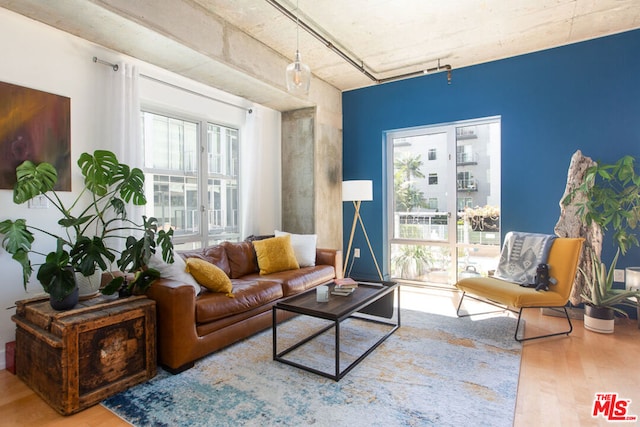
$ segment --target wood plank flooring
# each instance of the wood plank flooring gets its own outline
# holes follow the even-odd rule
[[[622,399],[630,399],[629,414],[640,416],[640,332],[636,321],[622,319],[616,325],[614,334],[606,335],[585,331],[581,320],[573,320],[574,332],[568,337],[556,337],[524,343],[515,413],[514,427],[542,426],[597,426],[612,425],[601,417],[593,419],[591,415],[595,392],[615,392]],[[98,404],[73,416],[64,417],[59,415],[22,382],[3,369],[0,373],[0,426],[63,426],[108,427],[129,425]],[[454,313],[459,296],[448,291],[420,290],[404,287],[401,296],[402,307]],[[526,334],[552,330],[564,327],[562,318],[542,315],[539,310],[528,310],[526,317]],[[637,425],[633,423],[616,423],[626,425]]]

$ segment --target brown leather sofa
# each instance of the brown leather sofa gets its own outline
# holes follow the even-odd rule
[[[237,242],[226,242],[197,251],[179,252],[183,258],[196,257],[209,261],[224,271],[231,279],[234,297],[230,298],[223,293],[215,293],[204,290],[196,297],[194,287],[178,281],[163,278],[154,282],[147,292],[147,296],[156,301],[157,315],[158,359],[161,366],[170,372],[177,373],[192,367],[196,360],[272,326],[272,306],[280,299],[291,296],[330,281],[342,272],[342,250],[316,249],[316,265],[260,276],[256,255],[251,241]]]

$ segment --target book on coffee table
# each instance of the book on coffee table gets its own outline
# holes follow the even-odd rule
[[[354,280],[350,278],[342,278],[340,279],[335,279],[334,282],[336,286],[336,288],[345,289],[352,288],[356,288],[359,284]]]
[[[355,290],[355,288],[343,288],[335,287],[331,292],[332,295],[343,296],[348,296],[352,294]]]

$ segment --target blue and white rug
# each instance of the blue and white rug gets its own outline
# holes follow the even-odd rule
[[[521,345],[513,340],[514,318],[504,317],[480,319],[451,317],[402,309],[402,326],[362,362],[338,382],[272,360],[272,332],[268,330],[200,360],[195,367],[178,375],[171,375],[161,370],[155,378],[106,400],[102,404],[134,426],[385,426],[511,426],[513,421],[520,363]],[[346,364],[381,334],[380,327],[360,320],[349,320],[341,325],[341,357]],[[329,372],[333,370],[333,334],[328,332],[290,356]],[[326,323],[302,316],[284,323],[278,330],[279,350],[302,335]]]

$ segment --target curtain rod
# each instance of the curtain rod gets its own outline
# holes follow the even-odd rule
[[[114,70],[112,71],[118,71],[119,67],[118,64],[113,64],[106,61],[100,59],[95,56],[93,58],[93,62],[109,66]]]
[[[233,107],[244,110],[251,114],[253,113],[253,109],[242,106],[220,99],[197,92],[162,80],[151,76],[140,73],[139,76],[142,78],[156,82],[172,88],[180,90],[184,92],[217,102]],[[116,72],[119,68],[118,64],[113,64],[106,61],[100,59],[94,56],[93,58],[93,62],[109,66]]]

